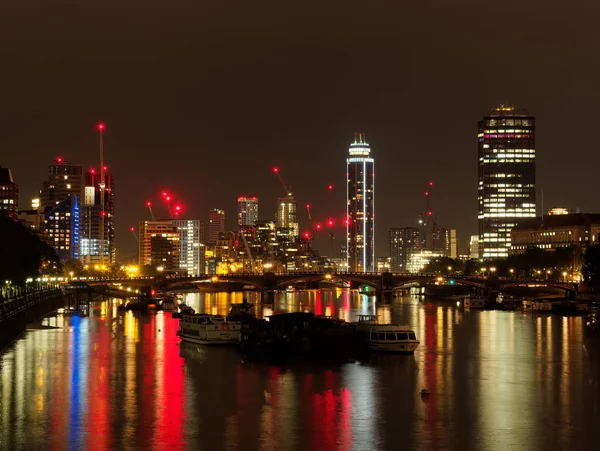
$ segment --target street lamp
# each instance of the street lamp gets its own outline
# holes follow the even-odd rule
[[[490,267],[490,271],[492,274],[493,276],[496,270],[496,268],[494,267]]]
[[[563,278],[563,282],[567,282],[566,281],[567,272],[565,271],[562,272]]]
[[[514,270],[515,269],[511,268],[510,267],[509,272],[512,278],[514,275]]]

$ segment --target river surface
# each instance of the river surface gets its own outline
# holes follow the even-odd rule
[[[58,313],[49,316],[0,354],[0,450],[67,450],[301,450],[569,450],[600,449],[600,352],[598,327],[589,316],[566,317],[495,311],[466,311],[454,302],[429,301],[412,295],[394,300],[392,306],[377,306],[375,300],[346,289],[279,293],[272,308],[254,304],[257,316],[290,311],[308,311],[354,321],[360,313],[376,313],[381,321],[413,325],[421,342],[414,355],[372,355],[368,361],[344,364],[336,367],[300,366],[285,368],[243,363],[234,349],[182,345],[176,335],[178,323],[169,313],[118,313],[116,299],[94,304],[88,317],[69,316]],[[256,301],[253,293],[186,294],[186,301],[198,311],[226,315],[231,302]],[[421,389],[427,388],[432,394],[422,398]]]

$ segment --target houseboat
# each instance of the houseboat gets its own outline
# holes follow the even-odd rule
[[[223,344],[235,344],[239,343],[241,335],[241,323],[237,322],[227,322],[223,316],[216,315],[184,313],[180,320],[178,334],[183,341],[198,344],[212,345]]]

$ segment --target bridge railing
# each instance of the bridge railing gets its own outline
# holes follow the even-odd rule
[[[45,284],[28,284],[24,286],[4,285],[0,290],[0,322],[4,321],[20,312],[25,310],[36,304],[57,296],[61,296],[62,292],[59,284],[51,283]]]

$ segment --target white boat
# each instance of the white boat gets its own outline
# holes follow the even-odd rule
[[[486,300],[484,297],[466,297],[464,301],[464,307],[467,309],[483,309],[485,308]]]
[[[237,322],[227,322],[223,316],[219,315],[195,314],[183,314],[179,324],[179,329],[177,333],[183,341],[192,343],[212,345],[221,344],[236,344],[240,341],[241,335],[241,323]]]
[[[358,323],[356,325],[357,332],[365,339],[370,349],[376,351],[410,353],[414,352],[420,342],[416,337],[415,332],[408,325],[385,324],[377,324],[377,315],[360,315]]]

